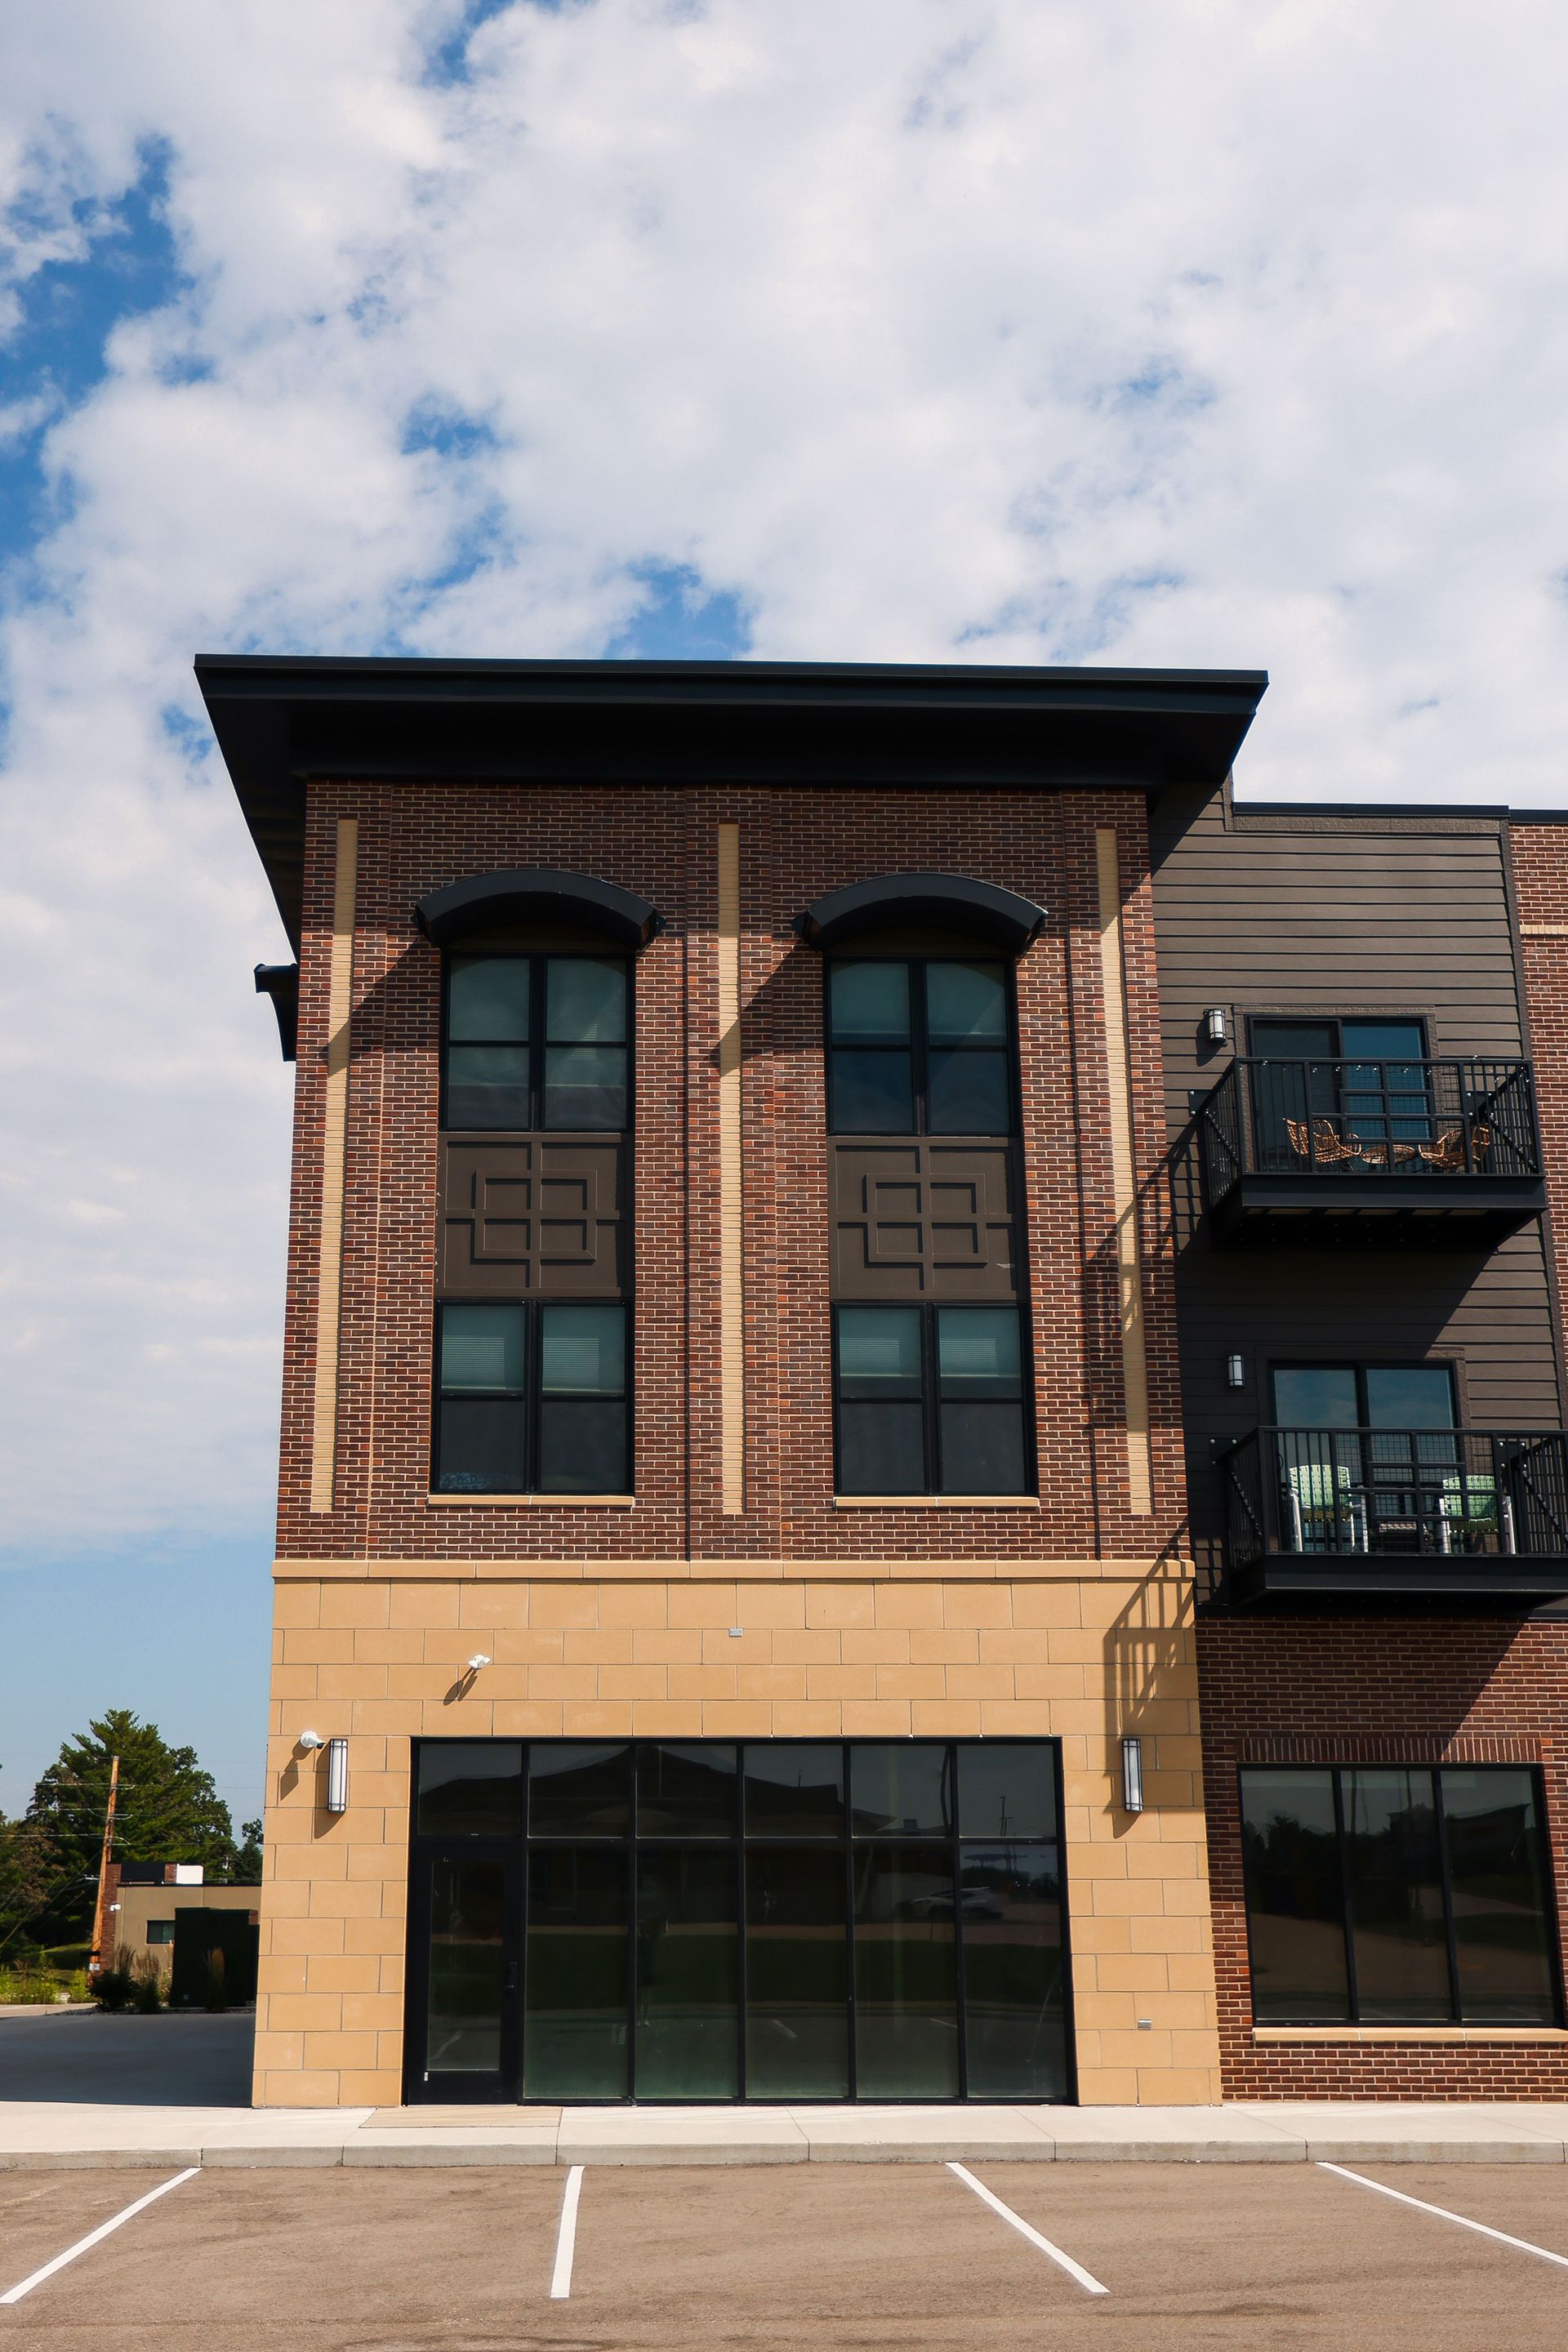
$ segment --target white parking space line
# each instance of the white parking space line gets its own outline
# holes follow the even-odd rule
[[[133,2202],[0,2295],[0,2306],[15,2305],[53,2275],[79,2257],[163,2196],[198,2174],[199,2166],[185,2168]]]
[[[1319,2168],[1419,2210],[1448,2221],[1568,2270],[1567,2257],[1456,2212],[1409,2195],[1338,2164],[1320,2160]]]
[[[582,2164],[569,2169],[562,2209],[555,2258],[550,2290],[550,2299],[566,2299],[570,2296],[578,2209],[584,2171]]]
[[[1058,2246],[1036,2230],[984,2186],[963,2164],[952,2160],[947,2168],[1005,2221],[1064,2271],[1089,2295],[1105,2295],[1109,2291],[1106,2286]]]

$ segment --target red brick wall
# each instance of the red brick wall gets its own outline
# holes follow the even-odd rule
[[[1510,828],[1510,852],[1521,940],[1529,1045],[1534,1066],[1536,1097],[1549,1197],[1548,1256],[1554,1278],[1559,1328],[1568,1275],[1568,824],[1514,822]]]
[[[1327,1616],[1200,1617],[1197,1651],[1223,2084],[1226,2098],[1359,2097],[1363,2098],[1568,2097],[1568,2041],[1373,2042],[1254,2042],[1242,1872],[1238,1771],[1243,1763],[1518,1762],[1542,1766],[1562,1941],[1568,1934],[1568,1622],[1426,1616]]]
[[[313,1558],[745,1558],[783,1559],[1148,1557],[1178,1545],[1184,1510],[1168,1232],[1158,1179],[1164,1119],[1144,804],[1137,793],[330,784],[310,791],[279,1534],[280,1555]],[[954,869],[1021,890],[1046,906],[1050,921],[1017,969],[1042,1512],[833,1509],[820,958],[794,940],[790,920],[809,898],[869,874],[922,867]],[[427,1503],[437,1157],[438,959],[411,920],[419,896],[463,875],[531,864],[585,868],[653,898],[668,924],[637,964],[635,1277],[637,1510]],[[743,1519],[720,1514],[718,1169],[715,951],[716,824],[741,824],[748,1505]],[[335,824],[350,814],[360,824],[335,1510],[308,1511],[326,1009]],[[1142,1199],[1155,1506],[1152,1520],[1128,1513],[1095,853],[1099,826],[1120,835],[1135,1147]]]

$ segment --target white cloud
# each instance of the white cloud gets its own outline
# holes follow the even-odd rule
[[[643,597],[637,565],[678,562],[744,602],[759,656],[1263,665],[1275,677],[1240,772],[1248,792],[1557,801],[1568,715],[1562,88],[1568,21],[1541,0],[1483,15],[1456,0],[818,0],[510,6],[474,35],[464,80],[431,79],[429,51],[463,19],[457,0],[56,0],[0,27],[0,184],[21,200],[13,279],[105,247],[149,142],[164,156],[183,285],[167,308],[115,330],[106,380],[57,414],[55,379],[19,383],[2,413],[17,432],[46,415],[51,522],[18,572],[3,638],[13,709],[0,883],[7,998],[0,1036],[6,1129],[0,1296],[13,1375],[4,1413],[9,1532],[29,1547],[261,1519],[271,1476],[289,1089],[247,969],[282,943],[226,783],[162,714],[199,715],[188,667],[196,646],[536,654],[602,651]]]

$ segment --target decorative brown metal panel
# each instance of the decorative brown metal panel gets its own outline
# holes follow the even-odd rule
[[[1017,1191],[1013,1146],[1004,1139],[910,1138],[836,1142],[832,1147],[833,1283],[836,1296],[847,1299],[945,1298],[974,1304],[1016,1297]]]
[[[527,1294],[612,1299],[624,1294],[626,1145],[621,1136],[535,1134],[505,1138],[446,1138],[442,1144],[439,1283],[447,1297],[513,1297]]]

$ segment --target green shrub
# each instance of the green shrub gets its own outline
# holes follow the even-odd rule
[[[100,1970],[92,1984],[92,1994],[100,2008],[109,2011],[121,2011],[126,2009],[132,1999],[135,1988],[133,1976],[128,1969],[116,1965]]]
[[[140,2014],[156,2014],[163,2007],[161,1969],[150,1952],[139,1955],[132,1969],[133,1985],[131,2006]]]
[[[0,1969],[0,2002],[49,2005],[56,2001],[62,1988],[55,1974],[38,1960],[26,1958]]]

